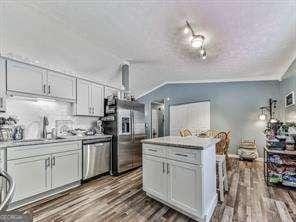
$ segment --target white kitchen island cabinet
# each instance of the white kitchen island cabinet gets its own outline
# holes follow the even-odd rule
[[[180,137],[163,137],[153,139],[143,140],[143,189],[147,195],[173,208],[198,221],[209,221],[212,215],[217,202],[216,184],[215,155],[215,144],[220,140],[214,139],[191,137],[182,138]]]

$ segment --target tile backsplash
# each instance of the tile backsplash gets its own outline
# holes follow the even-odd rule
[[[87,129],[91,127],[95,122],[98,118],[90,117],[82,117],[72,116],[73,108],[71,103],[56,101],[47,100],[41,99],[34,99],[13,97],[7,99],[7,112],[0,115],[6,117],[10,116],[15,117],[19,120],[17,125],[23,125],[25,129],[25,138],[38,138],[41,136],[42,126],[43,117],[46,116],[49,121],[49,126],[47,126],[48,131],[49,130],[55,127],[55,120],[69,120],[73,121],[74,128],[80,128]]]

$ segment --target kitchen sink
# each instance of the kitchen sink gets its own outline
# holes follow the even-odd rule
[[[57,138],[43,139],[46,140],[51,140],[49,141],[56,140],[62,140],[67,138],[61,137],[55,137]]]
[[[25,140],[15,141],[18,142],[39,142],[40,140],[40,142],[45,140],[43,139],[23,139]]]
[[[39,139],[27,139],[16,141],[14,142],[40,142],[47,141],[62,140],[67,138],[60,137],[56,137],[58,138],[46,139],[41,138]]]

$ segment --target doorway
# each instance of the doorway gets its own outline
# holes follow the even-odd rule
[[[151,102],[151,138],[163,137],[165,132],[164,131],[164,100],[158,100],[160,101],[155,101]]]

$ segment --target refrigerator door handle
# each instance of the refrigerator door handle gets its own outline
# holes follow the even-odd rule
[[[135,124],[134,117],[134,110],[132,110],[132,123],[133,121],[132,126],[132,132],[133,138],[133,142],[135,142],[135,126],[134,122]]]
[[[130,130],[129,128],[130,138],[132,142],[133,140],[133,122],[132,111],[130,108]]]

